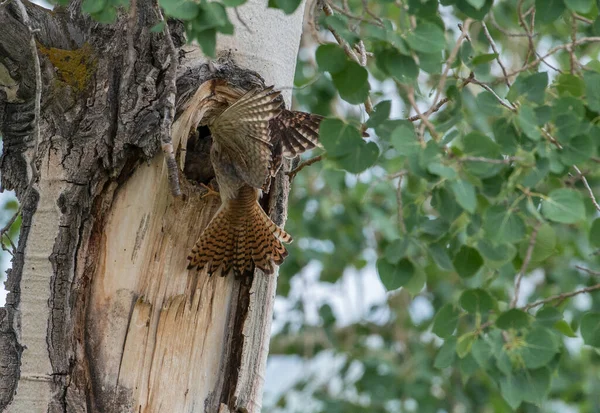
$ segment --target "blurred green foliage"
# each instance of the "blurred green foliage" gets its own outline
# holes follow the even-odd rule
[[[286,228],[296,239],[281,272],[278,293],[294,302],[272,341],[271,355],[302,355],[307,364],[328,353],[330,361],[322,366],[331,370],[326,381],[311,372],[283,394],[269,412],[544,412],[555,411],[596,412],[600,403],[600,291],[600,227],[600,215],[589,191],[600,197],[600,82],[598,2],[592,0],[570,1],[413,0],[387,1],[329,1],[334,15],[320,14],[317,39],[307,31],[297,67],[295,101],[299,108],[329,116],[320,131],[325,159],[304,169],[295,177]],[[311,316],[302,292],[303,270],[316,261],[320,283],[338,285],[342,300],[353,306],[353,298],[343,292],[353,268],[366,281],[375,270],[388,295],[353,319],[331,305],[333,300],[321,299],[318,319]],[[413,316],[412,304],[417,298],[429,302],[435,313],[425,319]],[[355,62],[329,33],[333,28],[359,59]],[[520,299],[514,302],[515,284],[523,276]],[[364,44],[368,64],[360,65],[360,51]],[[369,95],[374,107],[370,114],[363,104]],[[422,122],[410,100],[429,118]],[[468,36],[457,43],[462,28],[468,26]],[[335,357],[342,357],[342,367],[333,369]],[[371,137],[360,140],[361,126]],[[507,84],[498,58],[509,75]]]

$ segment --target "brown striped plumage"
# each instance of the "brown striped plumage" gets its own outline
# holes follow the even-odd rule
[[[274,223],[258,204],[259,191],[279,168],[282,156],[291,158],[317,145],[320,116],[284,110],[279,93],[271,88],[250,90],[229,106],[208,125],[212,135],[211,159],[219,189],[222,205],[200,237],[188,258],[190,262],[188,268],[207,269],[208,275],[217,274],[224,276],[233,271],[236,277],[251,273],[257,267],[267,274],[273,273],[276,265],[280,265],[288,254],[283,244],[291,242],[293,238]]]
[[[282,150],[282,155],[288,158],[293,158],[308,150],[315,148],[318,144],[319,128],[322,116],[303,112],[283,110],[279,115],[271,120],[269,124],[271,135],[271,142],[275,145],[281,142]]]
[[[272,274],[274,270],[274,264],[280,265],[288,254],[282,242],[290,243],[292,239],[290,235],[273,223],[257,202],[257,190],[248,186],[243,186],[240,190],[237,197],[223,204],[192,250],[189,267],[201,269],[206,266],[209,275],[215,274],[225,276],[233,268],[234,275],[238,277],[251,274],[255,265],[267,274]]]

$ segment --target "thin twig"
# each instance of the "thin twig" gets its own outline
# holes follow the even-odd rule
[[[575,265],[576,268],[589,274],[589,275],[596,276],[600,276],[600,271],[596,271],[577,265]]]
[[[445,64],[444,72],[442,74],[438,83],[436,93],[432,104],[432,108],[436,106],[444,89],[447,78],[451,67],[459,52],[462,42],[468,35],[468,31],[473,19],[467,18],[461,28],[461,34],[458,39]],[[427,117],[431,114],[430,109],[423,116]]]
[[[500,54],[492,37],[484,21],[481,22],[484,32],[484,33],[490,44],[493,51],[496,55],[496,60],[498,63],[502,71],[505,78],[506,85],[510,88],[511,84],[508,78],[507,71],[501,60],[500,55]]]
[[[0,228],[0,242],[3,246],[3,250],[8,251],[8,250],[4,248],[4,244],[2,238],[6,237],[9,241],[10,242],[13,249],[12,253],[13,257],[16,251],[16,247],[13,242],[11,238],[9,237],[8,232],[14,223],[21,212],[22,210],[22,206],[20,203],[17,209],[17,210],[12,216],[7,223],[1,230]]]
[[[520,291],[521,281],[527,270],[530,261],[532,256],[533,250],[535,246],[538,233],[541,223],[538,223],[534,228],[531,236],[525,258],[523,262],[520,270],[516,277],[515,284],[515,288],[514,295],[510,307],[515,308],[517,303]]]
[[[547,140],[553,144],[559,149],[563,149],[562,145],[548,132],[546,128],[542,127],[543,128],[540,128],[543,134],[547,139]]]
[[[328,29],[332,34],[338,43],[342,48],[348,57],[349,57],[357,63],[361,65],[361,61],[359,57],[354,51],[350,45],[337,33],[337,31],[330,26],[327,26]],[[326,1],[322,1],[322,8],[324,12],[327,16],[334,16],[334,11]],[[366,112],[369,114],[373,112],[373,106],[370,97],[367,97],[364,103]]]
[[[456,159],[460,162],[477,162],[495,164],[509,164],[516,161],[522,161],[522,158],[512,156],[501,159],[496,159],[483,157],[471,156],[464,156]]]
[[[576,171],[581,179],[588,192],[589,195],[596,209],[596,210],[600,212],[600,206],[597,201],[591,188],[586,178],[582,173],[579,168],[575,165],[573,165],[573,167]]]
[[[418,106],[414,97],[414,89],[412,86],[407,89],[407,97],[411,105],[417,114],[417,117],[422,120],[422,125],[425,125],[429,130],[433,138],[437,141],[440,138],[435,129],[435,126],[431,123],[426,115],[422,114]],[[417,135],[418,138],[422,147],[425,147],[425,142],[423,134],[423,128],[420,128]]]
[[[567,293],[563,293],[549,297],[545,299],[539,300],[521,307],[522,311],[528,311],[528,310],[557,300],[562,302],[564,300],[580,294],[587,293],[595,291],[600,290],[600,283],[595,285],[578,290]]]
[[[403,234],[407,233],[406,225],[404,220],[403,209],[402,187],[402,183],[404,175],[402,173],[399,177],[396,194],[397,196],[398,210],[397,214],[398,218],[398,222],[400,229]]]
[[[332,3],[331,2],[330,7],[337,12],[351,19],[356,20],[360,22],[371,24],[381,27],[383,27],[383,24],[379,21],[372,19],[367,18],[352,14],[352,13]]]
[[[569,43],[556,46],[552,48],[544,55],[524,66],[520,69],[513,71],[508,74],[508,78],[517,75],[522,72],[533,68],[540,64],[544,59],[552,55],[561,50],[567,49],[571,47],[575,47],[579,46],[583,44],[590,43],[600,42],[600,37],[585,37],[578,39],[574,42]]]
[[[494,12],[489,12],[488,15],[493,26],[499,31],[503,34],[508,37],[527,37],[530,35],[525,33],[511,32],[508,31],[504,28],[497,22],[493,13]],[[531,36],[533,37],[537,36],[537,33],[535,33]]]
[[[450,100],[447,96],[439,101],[435,107],[429,109],[428,112],[430,112],[430,114],[432,114],[440,110],[442,106],[446,103],[450,101]],[[421,119],[419,115],[415,115],[408,118],[406,119],[409,121],[414,122]]]
[[[572,13],[573,18],[577,20],[581,21],[587,24],[593,24],[594,22],[593,20],[586,18],[576,13]]]
[[[575,55],[574,46],[575,41],[576,43],[577,28],[578,30],[577,21],[574,14],[572,16],[571,41],[572,39],[571,45],[568,49],[570,61],[570,73],[575,75],[577,60]]]
[[[469,78],[464,79],[463,86],[470,83],[476,84],[480,86],[484,89],[492,94],[497,100],[500,104],[515,113],[517,110],[511,103],[504,100],[489,86],[476,79],[473,72],[471,72]]]
[[[370,16],[382,26],[383,26],[383,20],[369,9],[367,0],[362,0],[363,7],[366,13]]]
[[[367,65],[367,58],[365,46],[363,40],[360,40],[358,43],[358,48],[360,55],[360,65],[364,67]]]
[[[306,167],[311,165],[322,160],[323,156],[324,155],[318,155],[299,164],[297,167],[290,171],[286,173],[288,175],[290,182],[294,179],[298,172],[299,172]]]

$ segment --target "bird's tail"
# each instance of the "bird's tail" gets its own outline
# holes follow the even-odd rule
[[[188,269],[196,268],[200,270],[207,266],[208,275],[217,274],[225,277],[232,269],[236,278],[252,273],[256,266],[267,274],[272,274],[274,270],[274,264],[280,265],[288,254],[283,242],[288,243],[292,242],[292,237],[274,223],[266,214],[257,202],[257,190],[248,186],[244,186],[236,198],[227,201],[223,204],[202,234],[188,257],[189,262]]]

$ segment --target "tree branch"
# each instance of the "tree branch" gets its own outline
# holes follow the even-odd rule
[[[522,310],[525,311],[557,300],[562,301],[566,299],[580,294],[587,293],[595,291],[600,290],[600,283],[595,285],[578,290],[566,293],[562,293],[557,295],[551,296],[545,299],[539,300],[521,307]]]
[[[535,245],[538,233],[541,223],[537,222],[539,223],[535,226],[531,235],[528,247],[525,258],[523,262],[520,270],[516,278],[514,295],[510,307],[515,308],[517,303],[520,291],[521,282],[523,277],[527,270]]]

